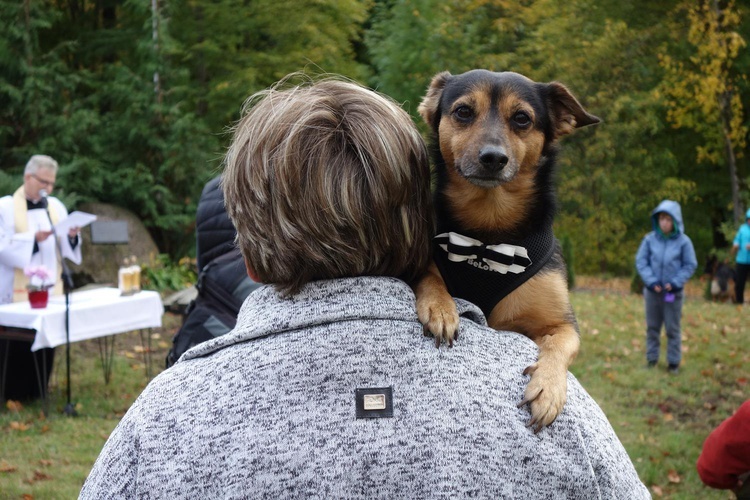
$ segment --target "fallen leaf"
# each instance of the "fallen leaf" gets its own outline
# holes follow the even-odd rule
[[[21,498],[24,500],[34,500],[34,497],[32,495],[28,494],[23,494]]]
[[[663,419],[665,422],[669,422],[674,420],[674,418],[673,414],[669,413],[664,413],[663,415]]]
[[[7,400],[6,404],[6,408],[10,411],[15,412],[19,412],[23,409],[23,405],[18,401],[12,400]]]
[[[10,465],[9,463],[4,460],[0,461],[0,472],[8,473],[17,471],[17,467],[15,466]]]
[[[600,333],[598,329],[592,329],[591,332],[592,335],[598,335]]]
[[[700,372],[702,376],[712,378],[714,373],[713,370],[708,369],[704,369]]]
[[[651,489],[654,494],[655,495],[659,497],[663,496],[663,491],[661,487],[657,485],[652,485]]]
[[[53,461],[52,460],[42,459],[40,461],[39,459],[39,464],[43,466],[49,466],[53,465]]]
[[[53,477],[39,470],[35,470],[34,473],[34,479],[35,481],[48,480],[53,479]]]
[[[46,424],[41,427],[40,432],[43,434],[49,431],[50,430],[50,426]]]
[[[746,385],[748,381],[749,380],[745,377],[741,377],[735,380],[740,385]]]
[[[681,482],[681,478],[677,472],[677,471],[673,470],[669,470],[667,475],[669,482],[674,483],[679,483]]]
[[[10,427],[12,430],[25,431],[29,429],[30,427],[29,425],[21,422],[13,421],[11,422],[10,423]]]

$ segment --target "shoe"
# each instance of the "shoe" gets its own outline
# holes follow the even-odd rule
[[[668,367],[668,372],[672,374],[678,374],[679,372],[679,365],[671,364],[669,364]]]
[[[657,361],[648,361],[646,367],[649,368],[653,368],[657,365]]]

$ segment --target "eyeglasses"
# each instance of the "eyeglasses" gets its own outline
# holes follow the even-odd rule
[[[29,174],[44,187],[54,188],[56,183],[52,181],[48,181],[40,178],[35,174]]]

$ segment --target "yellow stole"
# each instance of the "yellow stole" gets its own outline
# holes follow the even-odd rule
[[[27,201],[23,185],[17,189],[13,195],[13,205],[15,233],[23,233],[28,231],[28,216]],[[28,296],[26,286],[29,282],[22,269],[15,268],[13,288],[14,292],[14,302],[24,300],[28,300]],[[57,224],[59,220],[59,215],[53,204],[48,204],[49,213],[53,224]],[[62,282],[55,276],[55,287],[51,294],[62,294]],[[58,272],[61,269],[58,255]]]

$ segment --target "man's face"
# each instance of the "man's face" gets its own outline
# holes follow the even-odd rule
[[[45,190],[49,194],[52,192],[55,186],[56,174],[52,170],[44,168],[39,168],[35,173],[25,174],[24,177],[24,189],[27,198],[33,201],[38,201],[41,197],[39,193],[41,190]]]

